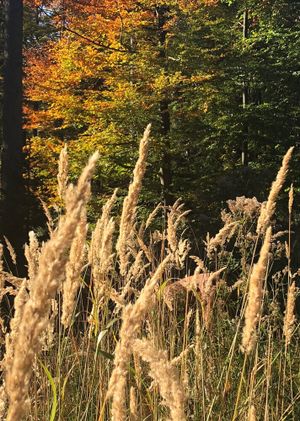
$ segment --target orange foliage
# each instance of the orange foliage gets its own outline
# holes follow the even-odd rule
[[[172,50],[172,45],[177,42],[179,21],[183,16],[192,14],[202,1],[169,0],[165,1],[143,0],[139,2],[132,0],[104,0],[98,1],[52,0],[48,5],[54,14],[50,14],[51,24],[57,27],[57,34],[40,47],[26,50],[26,62],[25,95],[28,102],[24,110],[26,118],[25,127],[29,130],[37,130],[39,134],[31,143],[30,153],[33,160],[38,166],[47,154],[43,149],[47,143],[60,144],[65,141],[72,145],[72,150],[80,155],[84,149],[88,154],[95,149],[101,150],[102,155],[115,153],[122,144],[132,142],[133,134],[141,131],[148,121],[156,122],[157,127],[161,124],[160,117],[161,101],[167,98],[178,100],[184,91],[185,96],[194,96],[195,87],[206,82],[210,77],[181,63],[181,58],[177,58],[177,49]],[[203,105],[197,106],[197,110],[184,106],[186,99],[182,98],[182,106],[175,106],[172,111],[174,118],[186,119],[186,112],[191,116],[203,111]],[[159,5],[168,6],[163,24],[159,23]],[[161,31],[166,33],[165,46],[161,45]],[[166,48],[167,54],[162,54],[162,48]],[[36,5],[36,0],[30,0]]]

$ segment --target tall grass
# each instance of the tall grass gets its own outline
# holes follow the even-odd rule
[[[300,363],[297,355],[299,336],[299,327],[295,314],[298,272],[291,269],[290,243],[279,242],[282,234],[271,230],[277,197],[284,183],[292,150],[287,152],[266,204],[243,197],[228,202],[228,210],[222,212],[223,227],[215,237],[207,237],[205,256],[190,256],[192,245],[185,236],[185,222],[188,214],[180,200],[169,207],[158,206],[144,223],[136,220],[136,209],[145,171],[150,132],[148,127],[141,142],[140,154],[120,219],[112,215],[117,192],[109,199],[93,230],[87,226],[86,205],[90,195],[90,179],[95,168],[97,155],[91,159],[75,187],[68,184],[67,149],[62,150],[58,176],[59,192],[63,210],[55,229],[51,222],[49,241],[39,245],[36,235],[31,232],[25,250],[28,266],[28,279],[20,279],[5,271],[1,262],[1,299],[14,294],[14,314],[8,329],[1,320],[3,360],[1,364],[3,372],[0,393],[0,419],[16,420],[168,420],[298,420],[300,416]],[[292,201],[291,194],[287,204],[290,231],[292,223]],[[273,263],[287,261],[277,272]]]

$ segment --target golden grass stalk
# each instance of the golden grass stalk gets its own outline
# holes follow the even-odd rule
[[[184,421],[186,418],[184,409],[185,403],[185,395],[183,387],[180,383],[176,369],[168,359],[166,351],[163,351],[156,348],[151,341],[143,339],[143,340],[136,339],[134,342],[134,349],[141,356],[143,360],[149,363],[150,367],[150,375],[157,384],[159,385],[160,393],[164,400],[164,405],[169,406],[171,418],[174,421]]]
[[[144,241],[141,235],[141,232],[140,232],[136,234],[136,242],[141,250],[142,250],[144,254],[150,263],[154,263],[154,258],[153,251],[150,246],[147,246]]]
[[[53,231],[55,225],[49,209],[47,205],[44,201],[40,199],[41,204],[45,215],[47,220],[47,226],[49,234],[51,235]]]
[[[138,354],[134,351],[133,352],[133,358],[135,374],[135,380],[138,390],[141,391],[142,387],[142,370],[140,358]]]
[[[17,257],[14,249],[12,245],[8,239],[4,236],[4,239],[8,250],[12,261],[15,266],[17,263]]]
[[[266,232],[263,244],[260,253],[258,261],[254,266],[249,282],[249,289],[247,305],[245,312],[245,323],[242,338],[242,351],[248,354],[252,351],[256,343],[256,330],[260,318],[263,298],[263,283],[266,274],[268,262],[268,257],[271,244],[271,239],[272,231],[270,226]]]
[[[4,244],[0,243],[0,292],[4,287],[5,281],[5,277],[3,275],[4,268],[3,261],[3,245]]]
[[[115,190],[113,194],[103,207],[101,216],[97,221],[95,229],[92,234],[92,238],[89,253],[89,263],[92,269],[92,273],[94,297],[95,304],[98,306],[102,295],[104,295],[105,291],[108,287],[107,282],[107,275],[112,266],[114,254],[113,253],[113,236],[115,228],[115,224],[113,218],[110,217],[111,210],[116,200],[117,190]]]
[[[125,399],[125,390],[128,367],[131,355],[133,351],[133,342],[139,332],[142,323],[145,318],[146,314],[150,311],[154,304],[155,288],[158,282],[162,277],[165,269],[171,260],[171,256],[168,255],[160,264],[151,278],[147,280],[145,285],[139,297],[134,304],[129,304],[124,308],[122,316],[123,322],[120,331],[120,338],[115,351],[114,367],[108,386],[107,398],[112,397],[112,421],[124,421],[126,413],[124,405]]]
[[[289,164],[293,151],[294,147],[291,147],[284,156],[280,170],[279,170],[275,180],[272,185],[268,198],[267,202],[262,206],[260,215],[258,219],[257,227],[256,232],[260,234],[264,233],[270,224],[271,219],[274,214],[276,206],[276,201],[282,187],[285,181],[288,171]]]
[[[9,282],[12,285],[17,289],[19,289],[23,282],[25,278],[20,278],[13,275],[11,275],[11,273],[3,271],[2,274],[3,277],[5,281]]]
[[[159,203],[149,215],[146,221],[145,225],[145,229],[148,229],[151,224],[157,215],[159,211],[162,207],[161,203]]]
[[[174,357],[171,361],[171,365],[175,366],[179,364],[188,354],[194,347],[194,344],[191,344],[186,347],[178,356]]]
[[[150,265],[150,263],[144,264],[144,254],[143,250],[140,250],[135,257],[135,261],[133,263],[130,267],[126,276],[126,282],[122,290],[120,297],[125,301],[126,296],[131,293],[138,295],[139,292],[132,285],[133,282],[137,283],[142,276]]]
[[[197,256],[191,255],[188,257],[195,262],[199,271],[202,271],[207,272],[207,267],[206,269],[204,261]]]
[[[61,199],[64,200],[67,188],[68,182],[68,169],[69,165],[68,164],[68,160],[67,145],[65,144],[60,153],[58,169],[57,182],[58,180],[58,194]]]
[[[288,289],[287,300],[286,308],[284,320],[283,333],[285,337],[285,343],[287,347],[290,343],[296,318],[294,313],[295,309],[296,293],[297,290],[295,284],[295,280],[289,287]]]
[[[208,332],[210,330],[213,312],[213,305],[215,297],[216,289],[216,285],[220,277],[221,273],[225,271],[226,267],[224,267],[210,274],[207,279],[204,273],[201,277],[201,274],[198,275],[199,277],[198,288],[200,293],[199,296],[201,304],[203,318],[205,326]],[[197,268],[195,272],[195,277],[197,276]]]
[[[289,191],[289,196],[288,207],[289,213],[291,216],[293,206],[294,198],[294,188],[292,183]]]
[[[167,227],[167,238],[170,251],[174,254],[176,251],[178,246],[177,233],[178,227],[183,218],[190,213],[190,210],[183,211],[184,204],[180,203],[182,199],[179,199],[171,206],[167,221],[168,222]]]
[[[213,253],[216,251],[218,247],[220,247],[224,245],[226,240],[231,238],[234,233],[237,226],[237,222],[232,222],[230,223],[226,223],[213,238],[209,238],[206,244],[207,254],[208,258],[212,258],[213,257]]]
[[[126,277],[126,279],[127,283],[134,279],[138,280],[142,273],[144,272],[145,268],[149,266],[149,264],[145,265],[143,259],[144,255],[144,251],[140,250],[137,254],[133,263],[130,268]],[[123,295],[124,291],[122,291]]]
[[[38,271],[40,254],[39,245],[38,241],[34,232],[30,230],[29,235],[29,244],[25,244],[25,255],[28,265],[28,276],[29,280],[28,285],[29,289],[31,289],[31,283],[35,278]]]
[[[25,305],[29,298],[26,288],[27,283],[25,279],[19,289],[16,296],[14,303],[14,316],[10,323],[10,333],[6,334],[5,338],[6,346],[6,352],[3,363],[4,367],[6,370],[12,366],[15,352],[14,347],[18,338],[19,334],[19,327],[21,323],[23,316]]]
[[[66,266],[66,278],[63,284],[63,293],[62,316],[61,321],[65,328],[70,326],[75,305],[77,292],[80,286],[80,278],[85,256],[85,243],[87,231],[87,225],[86,210],[83,208],[78,227],[77,225],[75,236],[72,243],[70,251],[69,260]]]
[[[137,421],[138,419],[138,410],[136,394],[135,388],[132,386],[130,389],[130,412],[131,418],[133,421]]]
[[[257,417],[256,419],[256,413],[255,406],[253,405],[251,405],[249,410],[248,417],[248,421],[256,421]]]
[[[126,274],[128,262],[128,241],[131,235],[133,229],[136,212],[136,208],[138,200],[138,197],[142,187],[142,181],[145,173],[147,156],[148,156],[149,142],[150,130],[151,126],[149,123],[140,142],[139,153],[139,157],[136,163],[133,175],[133,180],[129,187],[128,195],[124,200],[120,224],[120,232],[116,247],[120,261],[120,271],[123,276]]]
[[[0,420],[4,420],[5,418],[6,411],[7,409],[7,405],[8,401],[6,392],[5,387],[5,383],[3,383],[0,387]]]
[[[68,253],[76,232],[77,225],[80,220],[80,216],[90,196],[90,180],[94,171],[98,157],[98,152],[90,158],[88,164],[81,174],[77,186],[69,186],[66,193],[66,213],[60,220],[57,228],[53,233],[50,239],[44,246],[41,252],[39,270],[34,280],[28,301],[25,303],[21,321],[19,325],[19,332],[15,340],[9,346],[7,350],[8,356],[13,348],[14,356],[13,361],[6,366],[6,386],[9,399],[9,408],[7,421],[14,421],[22,419],[26,410],[26,401],[28,394],[29,384],[34,358],[41,347],[41,337],[48,327],[51,302],[54,298],[59,287],[68,259]]]
[[[49,351],[54,344],[55,336],[56,318],[58,314],[58,303],[56,299],[52,299],[51,302],[51,308],[49,316],[48,323],[46,331],[42,333],[40,340],[41,346],[42,351]]]
[[[178,241],[177,234],[179,225],[185,216],[189,214],[191,210],[183,211],[184,204],[180,203],[181,199],[178,199],[171,207],[168,213],[167,224],[167,236],[169,252],[172,254],[173,258],[175,264],[178,269],[182,269],[187,255],[190,249],[189,241],[187,239],[183,240],[181,237]]]

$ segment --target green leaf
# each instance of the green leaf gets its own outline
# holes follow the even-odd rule
[[[113,319],[107,324],[106,329],[109,329],[113,324],[119,320],[119,318],[115,318]]]
[[[41,365],[49,381],[51,387],[53,399],[50,416],[49,421],[54,421],[56,416],[58,404],[57,397],[57,389],[53,378],[50,372],[46,366],[39,360],[39,362]]]
[[[97,338],[97,343],[96,347],[95,360],[97,356],[99,352],[100,353],[107,358],[112,359],[113,359],[113,356],[110,354],[106,353],[106,352],[99,349],[100,343],[102,340],[106,335],[110,327],[113,326],[114,323],[119,320],[118,318],[114,318],[107,324],[106,328],[101,331],[100,332]]]
[[[104,351],[100,349],[99,350],[98,348],[97,353],[100,354],[107,359],[111,360],[112,361],[114,360],[114,356],[111,354]]]

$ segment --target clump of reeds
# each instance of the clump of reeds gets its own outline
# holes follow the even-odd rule
[[[260,344],[264,352],[255,354],[253,358],[245,358],[243,367],[237,349],[240,317],[234,317],[232,310],[239,309],[246,296],[231,294],[243,280],[254,258],[247,253],[253,249],[253,237],[257,242],[258,234],[251,235],[251,248],[246,241],[261,208],[256,199],[238,198],[228,203],[230,213],[222,212],[223,229],[207,243],[209,256],[216,258],[209,262],[190,255],[198,267],[191,277],[190,267],[183,268],[189,250],[189,244],[183,237],[178,235],[180,224],[186,214],[180,201],[164,210],[169,223],[164,231],[147,232],[161,205],[157,206],[146,221],[138,227],[136,221],[137,202],[145,169],[148,145],[141,144],[139,163],[136,167],[133,182],[123,208],[118,246],[121,277],[115,264],[114,243],[115,223],[110,213],[116,200],[116,191],[107,202],[92,234],[90,244],[87,240],[86,204],[90,191],[89,180],[95,164],[93,160],[76,187],[67,187],[67,155],[65,147],[61,155],[58,181],[60,197],[65,206],[56,230],[49,214],[50,241],[40,246],[34,232],[30,233],[25,252],[28,263],[28,279],[21,279],[3,271],[0,246],[0,301],[7,293],[16,295],[14,317],[11,321],[11,333],[5,329],[7,346],[5,359],[2,364],[6,372],[6,380],[0,387],[0,419],[4,418],[9,397],[9,421],[22,419],[30,399],[33,408],[31,416],[41,420],[55,416],[62,419],[75,417],[117,421],[147,419],[195,420],[216,417],[223,420],[258,419],[258,415],[269,412],[277,419],[293,416],[297,419],[298,394],[294,393],[295,387],[293,371],[297,369],[291,363],[291,376],[285,376],[292,335],[296,335],[295,314],[296,281],[291,283],[298,274],[291,275],[289,268],[279,272],[276,283],[287,274],[291,284],[288,291],[283,331],[286,344],[284,351],[278,354],[277,338],[282,325],[282,314],[271,315],[261,317],[263,297],[270,298],[263,288],[266,277],[271,244],[274,250],[279,233],[271,237],[270,219],[260,218],[267,226],[261,230],[265,235],[259,258],[250,275],[242,343],[243,351],[248,354],[255,346],[258,328],[262,321],[267,340]],[[44,371],[37,369],[37,355],[44,343],[44,337],[55,318],[56,326],[60,321],[67,327],[71,324],[77,292],[82,280],[86,286],[83,268],[91,275],[92,284],[87,286],[93,306],[88,320],[97,321],[97,335],[90,335],[91,329],[78,333],[59,328],[56,332],[57,342],[55,347],[47,349],[39,355]],[[220,288],[221,264],[229,267],[233,262],[238,280],[230,287]],[[230,237],[238,232],[235,246],[246,261],[240,268],[236,257],[239,253],[219,251]],[[49,380],[59,397],[59,404],[54,415],[49,404]],[[153,380],[151,387],[144,377],[146,365]],[[271,386],[278,373],[280,380],[274,393]],[[61,308],[57,309],[58,301],[58,290],[63,299]],[[289,216],[292,210],[292,191],[289,197]],[[30,387],[29,381],[32,369],[36,375]],[[174,300],[180,293],[183,300],[179,303]],[[259,381],[254,380],[258,369],[261,377]],[[56,319],[61,309],[63,314],[61,320]],[[108,406],[106,398],[112,398],[112,404]],[[147,143],[150,130],[144,134]],[[190,291],[196,295],[196,302],[191,296]],[[170,312],[159,298],[163,298]],[[160,412],[160,405],[168,407]],[[246,220],[245,229],[240,229]]]
[[[256,342],[256,330],[261,314],[263,295],[263,287],[267,269],[268,263],[269,252],[271,244],[271,239],[272,231],[270,226],[266,232],[265,238],[261,249],[258,261],[254,266],[249,281],[249,288],[247,306],[245,312],[245,322],[242,339],[242,350],[248,354],[253,350]]]
[[[29,299],[24,303],[21,319],[18,328],[18,334],[11,333],[14,340],[9,343],[6,352],[7,356],[13,355],[13,358],[7,358],[5,366],[6,374],[6,388],[9,399],[8,421],[13,421],[21,419],[26,409],[30,377],[35,356],[41,347],[41,336],[46,331],[49,321],[49,314],[51,303],[61,283],[68,257],[68,252],[76,233],[77,226],[81,215],[90,196],[90,182],[98,157],[97,152],[90,159],[80,178],[76,187],[71,185],[68,187],[65,198],[66,208],[66,213],[60,220],[57,228],[42,249],[39,261],[39,268],[31,287]],[[14,318],[12,323],[14,327]]]

